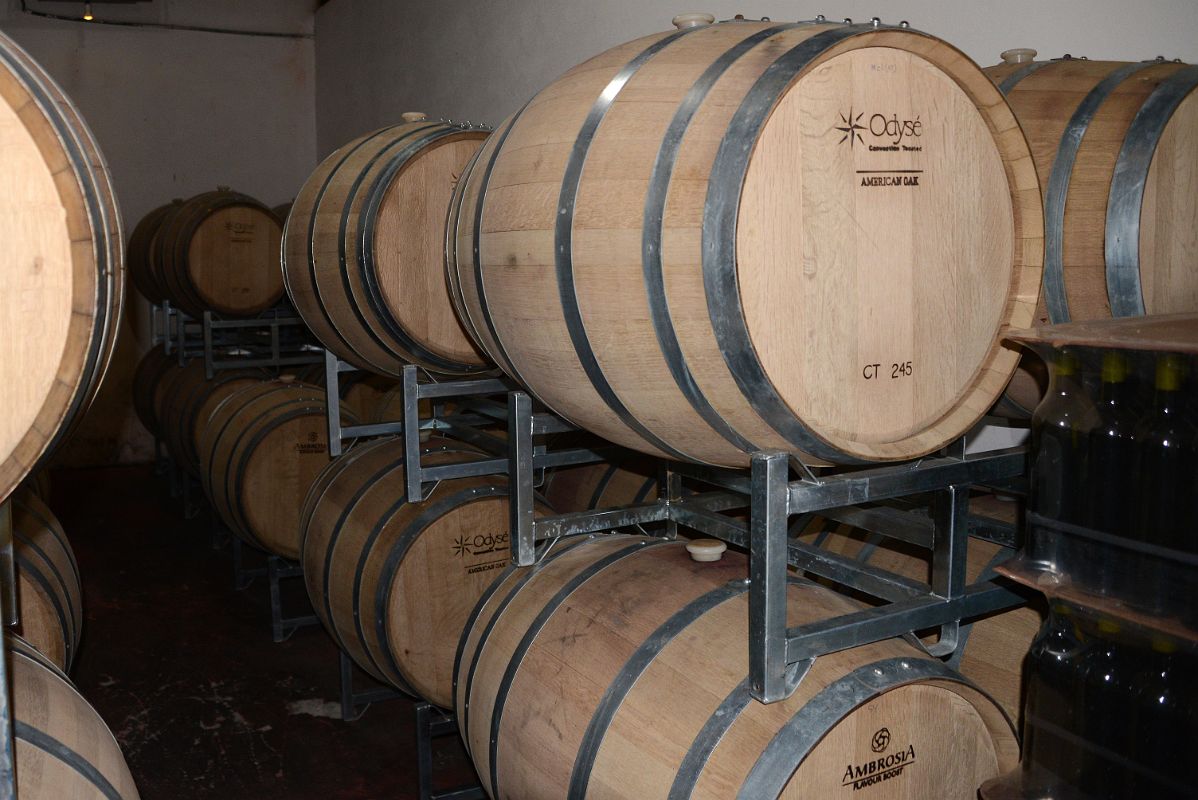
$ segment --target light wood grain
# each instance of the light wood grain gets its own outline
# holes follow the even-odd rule
[[[515,121],[498,127],[450,205],[449,284],[478,344],[553,410],[614,442],[658,456],[667,448],[685,459],[742,467],[753,449],[782,449],[808,460],[900,460],[933,451],[971,427],[1001,393],[1018,357],[1000,342],[1005,326],[1028,326],[1038,297],[1042,256],[1042,210],[1034,164],[1013,115],[984,73],[961,54],[933,37],[895,29],[861,32],[820,53],[783,94],[753,142],[744,186],[712,187],[712,168],[735,113],[756,81],[783,53],[834,26],[804,25],[769,36],[735,60],[696,107],[681,139],[666,195],[661,242],[644,242],[648,193],[668,129],[698,78],[725,52],[771,24],[741,22],[709,26],[684,35],[650,56],[621,88],[589,142],[574,203],[568,261],[587,346],[619,403],[606,402],[588,376],[566,323],[559,277],[558,234],[565,171],[584,120],[614,77],[663,33],[614,48],[575,68],[536,96]],[[785,438],[754,406],[762,394],[735,376],[712,324],[713,313],[743,313],[753,354],[792,424],[805,426],[818,447]],[[717,296],[704,284],[703,241],[707,200],[722,191],[740,196],[734,243],[739,298]],[[645,276],[644,247],[659,248],[669,324],[701,399],[741,440],[725,436],[702,416],[672,376],[653,320]],[[869,150],[895,142],[868,129],[891,120],[921,123],[917,150]],[[860,141],[836,130],[844,114],[867,126]],[[475,273],[474,247],[480,252],[483,287]],[[619,405],[648,433],[622,420]],[[473,241],[481,205],[481,241]],[[483,296],[495,329],[487,325]]]
[[[18,585],[18,606],[21,624],[14,630],[60,669],[68,671],[79,648],[83,619],[79,571],[73,551],[60,523],[42,499],[29,490],[19,490],[12,498],[14,555]]]
[[[154,252],[150,259],[172,304],[198,319],[206,309],[228,317],[250,317],[274,306],[283,295],[283,279],[278,265],[283,223],[265,206],[250,196],[223,189],[197,195],[180,204],[172,205],[164,215],[153,238]]]
[[[492,714],[502,711],[497,732],[497,796],[535,800],[565,797],[584,733],[607,689],[639,646],[688,602],[747,575],[746,558],[731,551],[719,562],[692,562],[682,542],[646,546],[606,567],[569,593],[536,632],[514,675],[502,709],[496,706],[497,691],[518,644],[530,634],[530,626],[567,582],[597,560],[634,544],[635,537],[611,535],[582,543],[542,566],[508,602],[516,575],[499,585],[466,635],[458,680],[457,720],[484,783],[489,775]],[[834,797],[850,793],[842,786],[847,764],[864,764],[878,757],[870,743],[883,726],[891,731],[890,749],[914,747],[915,763],[874,791],[887,798],[974,798],[978,783],[1015,765],[1018,747],[1012,730],[993,701],[969,688],[938,681],[919,681],[889,690],[836,718],[827,736],[802,760],[775,777],[785,788],[779,797]],[[696,735],[747,673],[747,597],[741,594],[714,606],[666,643],[620,703],[599,746],[585,796],[595,798],[665,798]],[[748,773],[778,731],[816,695],[854,669],[887,658],[926,658],[899,640],[888,640],[819,658],[791,698],[770,705],[750,701],[717,744],[701,772],[692,797],[724,800],[737,795]],[[794,584],[788,592],[791,625],[853,610],[853,602],[815,584]],[[481,632],[494,624],[478,653]],[[497,619],[494,613],[502,601],[508,603]]]
[[[463,130],[448,124],[417,121],[386,128],[350,142],[321,163],[302,188],[289,215],[282,258],[287,289],[297,309],[320,340],[342,358],[377,373],[399,377],[403,363],[417,363],[434,371],[454,374],[479,371],[489,366],[458,320],[444,281],[445,220],[450,198],[462,170],[487,134],[482,130]]]
[[[477,600],[509,562],[507,493],[489,497],[489,487],[506,487],[506,480],[495,477],[459,479],[441,482],[423,503],[404,503],[403,444],[389,438],[360,445],[330,465],[314,484],[301,515],[302,555],[305,579],[314,608],[334,637],[359,665],[376,677],[448,709],[452,704],[453,661],[460,635]],[[427,445],[423,463],[433,466],[480,458],[480,453],[463,445],[436,440]],[[421,519],[432,508],[441,510],[431,518]]]
[[[0,236],[6,244],[1,268],[6,286],[0,310],[0,361],[10,373],[4,383],[6,415],[0,425],[0,497],[7,496],[33,466],[58,443],[89,404],[110,359],[123,284],[121,229],[107,170],[88,130],[69,100],[38,65],[11,40],[0,35],[0,47],[8,58],[0,69],[0,139],[5,155],[0,177]]]
[[[1101,319],[1112,315],[1106,282],[1106,223],[1110,185],[1128,129],[1143,105],[1163,81],[1186,65],[1164,62],[1141,69],[1117,85],[1097,109],[1085,130],[1068,178],[1063,233],[1063,265],[1065,292],[1071,320]],[[1198,274],[1192,259],[1198,251],[1198,199],[1193,191],[1193,180],[1198,174],[1194,145],[1198,123],[1198,100],[1193,93],[1172,114],[1152,158],[1140,213],[1139,274],[1147,313],[1156,314],[1198,310]],[[1064,131],[1083,100],[1111,73],[1128,65],[1124,62],[1071,59],[1056,61],[1021,79],[1007,97],[1028,139],[1046,193]],[[1014,67],[1000,64],[985,70],[997,83],[1009,75]],[[1037,324],[1049,324],[1048,310],[1042,303],[1037,312]]]
[[[137,800],[139,795],[120,748],[105,722],[69,681],[52,663],[41,659],[37,651],[12,634],[6,634],[8,647],[15,652],[9,662],[12,673],[12,713],[16,722],[52,738],[71,751],[85,764],[97,771],[122,800]],[[89,780],[77,767],[66,762],[61,757],[35,746],[18,732],[14,746],[17,795],[24,800],[88,800],[104,797],[100,788]]]
[[[229,391],[211,411],[198,437],[202,484],[216,512],[232,530],[254,546],[287,559],[298,560],[300,553],[300,507],[314,481],[328,463],[327,429],[324,392],[319,387],[288,381],[272,380]],[[345,413],[344,424],[353,424],[357,419]]]

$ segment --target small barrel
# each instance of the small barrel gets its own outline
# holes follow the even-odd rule
[[[495,130],[464,175],[450,207],[447,259],[460,310],[483,350],[555,412],[610,441],[660,457],[745,467],[752,452],[786,451],[812,464],[907,460],[934,451],[968,431],[1003,391],[1019,355],[1001,342],[1006,329],[1031,324],[1041,277],[1043,218],[1035,168],[1013,114],[983,71],[947,43],[907,27],[881,24],[779,23],[741,20],[653,34],[600,54],[563,75]]]
[[[283,225],[268,207],[248,195],[222,188],[197,195],[181,203],[171,205],[158,219],[157,227],[149,238],[149,272],[159,280],[165,298],[194,318],[200,318],[206,309],[226,317],[251,317],[274,306],[283,296],[283,281],[279,268],[279,252]]]
[[[1198,271],[1193,264],[1198,247],[1198,157],[1194,145],[1198,123],[1198,66],[1160,59],[1131,63],[1070,58],[1047,61],[1027,60],[1035,51],[1007,51],[1005,62],[986,70],[1008,99],[1030,143],[1044,191],[1045,239],[1043,301],[1037,315],[1040,324],[1151,314],[1198,311]]]
[[[456,716],[469,753],[490,796],[542,800],[570,797],[626,797],[640,800],[808,797],[841,797],[880,783],[883,796],[973,799],[981,781],[1006,771],[1019,759],[1016,736],[998,704],[961,675],[898,639],[879,642],[818,657],[789,698],[766,705],[751,699],[748,674],[748,565],[745,556],[729,551],[716,561],[692,561],[684,542],[609,534],[547,555],[536,568],[511,572],[495,583],[476,608],[462,641],[456,668]],[[797,578],[787,586],[790,625],[816,622],[861,608],[843,595]]]
[[[0,314],[0,370],[7,392],[3,424],[0,428],[0,497],[7,496],[30,469],[57,447],[90,404],[111,359],[124,288],[120,216],[112,191],[109,171],[87,127],[67,97],[22,49],[0,34],[0,144],[6,165],[0,185],[0,238],[3,242],[4,299]]]
[[[155,409],[155,400],[160,382],[166,373],[177,365],[177,359],[173,356],[168,356],[163,345],[159,344],[147,351],[138,364],[132,382],[133,405],[139,419],[149,432],[157,435],[159,431],[159,422]]]
[[[202,484],[213,508],[230,529],[248,543],[267,552],[297,561],[300,554],[300,509],[312,483],[328,463],[327,423],[325,394],[321,388],[288,380],[271,380],[243,387],[227,395],[211,412],[202,430],[198,449]],[[343,413],[346,425],[356,420]]]
[[[103,720],[61,671],[34,648],[14,634],[5,634],[10,654],[14,751],[17,795],[22,800],[62,800],[68,798],[101,798],[108,800],[138,800],[139,795],[119,745]]]
[[[72,549],[58,520],[42,500],[32,492],[21,490],[12,497],[14,558],[18,583],[19,633],[62,671],[69,671],[79,648],[83,618],[79,569]]]
[[[366,370],[398,377],[404,363],[416,363],[432,371],[459,375],[491,368],[488,360],[477,350],[457,318],[445,284],[444,261],[445,213],[458,176],[486,137],[488,131],[417,118],[364,136],[342,147],[321,163],[299,192],[287,221],[283,259],[287,290],[298,312],[321,342],[340,357]]]
[[[360,445],[332,463],[314,484],[302,514],[304,576],[313,606],[336,642],[364,669],[378,679],[447,709],[452,706],[453,656],[472,606],[510,562],[508,485],[506,479],[492,476],[441,481],[424,503],[405,503],[404,448],[400,439],[382,439]],[[424,447],[423,464],[434,466],[481,458],[477,450],[441,438]]]
[[[1039,601],[1035,598],[1030,605],[1011,609],[966,621],[961,630],[958,647],[948,663],[978,685],[1000,704],[1012,720],[1019,720],[1023,687],[1023,660],[1045,617]],[[826,520],[816,520],[799,539],[834,553],[850,557],[923,583],[931,578],[931,561],[928,552],[894,539],[888,539]],[[995,567],[1014,555],[1014,551],[984,540],[970,539],[968,545],[966,579],[970,583],[996,576]]]

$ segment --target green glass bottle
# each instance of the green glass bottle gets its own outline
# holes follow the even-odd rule
[[[1079,732],[1083,740],[1077,784],[1087,798],[1121,800],[1129,773],[1128,754],[1132,751],[1136,732],[1130,725],[1130,681],[1137,671],[1137,651],[1116,620],[1100,617],[1096,623],[1087,625],[1090,642],[1076,662],[1077,693],[1075,703]]]
[[[1077,785],[1082,763],[1082,754],[1077,745],[1080,720],[1076,703],[1079,659],[1085,654],[1086,645],[1081,636],[1073,608],[1063,603],[1051,603],[1048,617],[1031,645],[1025,665],[1026,669],[1022,765],[1024,790],[1032,797],[1059,797],[1068,793],[1068,787]]]
[[[1134,536],[1136,497],[1128,489],[1128,476],[1137,474],[1138,447],[1135,437],[1138,418],[1131,407],[1130,364],[1126,355],[1118,350],[1103,353],[1099,401],[1096,405],[1097,423],[1088,435],[1085,486],[1086,525],[1095,530],[1126,537]],[[1123,563],[1118,551],[1105,547],[1093,549],[1087,559],[1073,568],[1087,590],[1100,594],[1121,594],[1127,587],[1118,585]]]
[[[1130,713],[1127,726],[1134,732],[1133,749],[1128,755],[1137,768],[1128,772],[1122,796],[1178,799],[1195,795],[1190,774],[1198,737],[1198,658],[1191,652],[1180,651],[1174,640],[1160,633],[1152,635],[1149,646],[1142,649],[1142,664],[1130,684]]]
[[[1136,510],[1135,535],[1140,541],[1183,550],[1195,520],[1191,511],[1194,480],[1194,448],[1195,430],[1183,412],[1183,361],[1178,355],[1164,354],[1156,360],[1153,412],[1137,426],[1135,436],[1139,453],[1136,472]],[[1171,595],[1176,589],[1168,579],[1169,570],[1161,560],[1150,556],[1136,558],[1134,585],[1129,588],[1127,601],[1150,613],[1170,613],[1174,604]]]
[[[1079,359],[1074,351],[1064,349],[1057,354],[1048,393],[1033,414],[1030,456],[1030,475],[1029,510],[1047,519],[1085,526],[1088,521],[1084,484],[1089,431],[1098,423],[1095,409],[1082,385]],[[1079,560],[1072,554],[1075,549],[1073,538],[1049,533],[1032,533],[1030,552],[1033,558],[1068,569]]]

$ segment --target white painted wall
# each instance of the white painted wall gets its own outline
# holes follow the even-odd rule
[[[315,0],[165,0],[126,5],[93,4],[97,18],[307,34],[307,38],[274,38],[50,20],[22,14],[18,0],[0,0],[0,29],[30,53],[73,100],[93,132],[111,168],[127,234],[147,211],[165,202],[228,184],[273,206],[291,199],[316,164],[314,43],[311,37]],[[148,306],[130,286],[127,318],[122,325],[117,354],[99,398],[81,429],[59,455],[59,463],[78,465],[144,460],[152,456],[152,440],[133,416],[130,404],[132,373],[140,354],[149,347]],[[57,14],[80,14],[84,4],[29,0],[29,8]]]
[[[810,19],[818,14],[861,21],[880,15],[887,23],[906,19],[915,27],[947,39],[984,66],[997,62],[1000,51],[1013,47],[1034,47],[1049,58],[1068,53],[1121,60],[1137,60],[1163,55],[1198,63],[1198,0],[987,0],[844,0],[840,3],[724,0],[710,2],[643,0],[446,0],[434,3],[417,0],[331,0],[316,13],[317,121],[319,151],[322,156],[360,133],[395,121],[403,110],[422,110],[433,116],[497,124],[566,69],[607,48],[652,32],[669,29],[672,15],[684,11],[707,11],[722,19],[741,13],[751,17],[769,16],[776,21]]]

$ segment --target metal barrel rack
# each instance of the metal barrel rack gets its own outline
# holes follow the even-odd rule
[[[219,371],[237,369],[284,369],[295,366],[320,364],[324,357],[301,318],[283,304],[250,319],[222,319],[207,311],[197,321],[165,302],[152,307],[151,325],[154,344],[163,344],[165,352],[176,357],[180,366],[197,357],[203,359],[206,379],[212,380]],[[266,577],[269,585],[272,639],[276,642],[286,641],[298,628],[320,624],[314,614],[287,615],[283,610],[280,581],[303,576],[299,564],[271,554],[265,554],[265,563],[259,567],[246,567],[243,541],[225,528],[214,513],[211,519],[211,536],[214,549],[220,549],[226,540],[231,542],[235,589],[245,589],[258,576]],[[199,515],[201,506],[194,500],[195,482],[179,465],[171,463],[161,441],[155,437],[155,450],[161,470],[169,475],[171,496],[181,498],[184,518],[193,519]]]
[[[16,800],[14,725],[11,678],[9,667],[8,643],[7,636],[3,636],[3,641],[0,645],[0,800]],[[5,629],[19,624],[19,611],[17,601],[17,586],[13,546],[12,505],[8,499],[0,505],[0,610]]]
[[[992,579],[966,584],[966,549],[971,535],[1009,547],[1015,543],[1015,528],[997,521],[971,517],[967,508],[972,485],[1004,486],[1019,481],[1025,470],[1025,453],[1021,447],[966,457],[962,444],[959,452],[893,465],[847,470],[821,477],[784,453],[754,453],[748,472],[669,462],[658,500],[631,506],[536,518],[533,512],[533,475],[539,462],[532,437],[546,429],[524,393],[514,392],[509,402],[512,557],[517,567],[533,566],[542,550],[562,538],[651,523],[663,523],[661,535],[673,538],[681,526],[747,549],[749,556],[749,653],[751,693],[763,704],[789,698],[819,656],[884,639],[901,636],[935,657],[949,657],[958,648],[962,619],[1023,604],[1026,598]],[[790,536],[790,518],[805,520],[815,513],[849,519],[879,535],[911,544],[931,552],[932,580],[926,584],[803,543]],[[882,601],[881,605],[805,626],[788,627],[786,607],[787,580],[790,567],[832,581]],[[932,495],[928,516],[889,508],[858,508],[916,495]],[[925,646],[915,633],[939,628],[938,641]],[[748,524],[720,512],[748,507]],[[683,494],[683,477],[705,490]],[[791,466],[800,477],[792,481]]]

